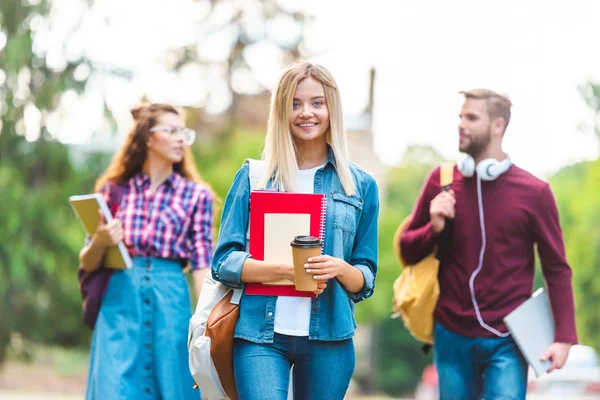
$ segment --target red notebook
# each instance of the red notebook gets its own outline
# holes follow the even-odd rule
[[[288,263],[293,264],[292,252],[290,244],[296,235],[310,235],[319,238],[323,242],[325,224],[326,198],[325,194],[315,194],[263,191],[252,191],[250,195],[250,214],[249,251],[254,259],[264,261]],[[293,282],[286,280],[266,283],[246,283],[246,294],[251,295],[317,297],[313,292],[296,291]]]

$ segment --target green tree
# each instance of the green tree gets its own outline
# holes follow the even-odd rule
[[[0,296],[3,300],[0,306],[2,322],[0,326],[0,364],[4,358],[13,334],[32,340],[53,340],[60,343],[81,343],[83,337],[75,318],[71,319],[67,315],[80,315],[79,306],[70,300],[77,296],[75,280],[77,253],[70,240],[75,225],[66,201],[69,191],[83,181],[72,168],[66,147],[54,142],[46,124],[59,105],[61,94],[68,90],[82,91],[85,83],[74,78],[74,73],[81,61],[65,59],[61,65],[49,65],[46,50],[39,42],[43,30],[49,26],[49,2],[43,1],[3,0],[0,4],[0,161],[0,206],[4,211],[0,216]]]
[[[415,146],[408,148],[400,163],[390,171],[386,178],[387,194],[382,203],[379,225],[379,268],[374,296],[366,302],[359,303],[357,310],[357,318],[364,321],[370,321],[374,326],[376,377],[376,386],[389,395],[400,396],[413,391],[415,384],[419,380],[424,367],[432,361],[431,356],[421,352],[421,344],[413,338],[403,324],[401,319],[391,319],[392,285],[401,272],[402,268],[393,252],[392,238],[400,222],[411,213],[425,179],[434,167],[443,162],[443,157],[429,146]]]
[[[213,137],[210,142],[194,145],[194,150],[196,162],[200,172],[204,179],[209,182],[217,194],[220,198],[220,202],[223,203],[236,173],[246,158],[260,158],[264,140],[264,132],[260,131],[248,131],[236,130],[229,133]],[[215,233],[218,232],[222,207],[218,206],[215,218]]]
[[[573,271],[573,279],[576,308],[576,317],[579,336],[581,342],[592,346],[600,351],[600,339],[597,334],[600,329],[600,312],[595,305],[600,301],[600,285],[596,275],[597,263],[600,258],[600,227],[597,222],[600,221],[600,201],[598,197],[598,187],[600,180],[600,159],[590,162],[584,162],[563,168],[550,178],[551,184],[558,204],[568,260]],[[593,130],[600,145],[600,82],[587,82],[579,87],[580,92],[589,108],[594,120]]]
[[[597,278],[597,264],[600,257],[600,227],[598,223],[600,219],[600,201],[598,197],[598,182],[600,182],[600,159],[592,162],[585,162],[561,169],[558,173],[551,177],[550,181],[558,204],[565,243],[567,257],[573,271],[573,280],[576,309],[576,316],[579,338],[582,343],[590,345],[600,350],[600,339],[597,334],[600,329],[600,312],[596,306],[600,300],[600,284]]]
[[[229,103],[225,111],[228,118],[227,132],[232,132],[243,121],[239,121],[239,100],[241,95],[255,95],[267,91],[273,83],[259,71],[267,65],[277,68],[299,58],[302,55],[306,56],[308,51],[304,38],[304,29],[313,18],[308,9],[302,2],[293,3],[270,0],[243,2],[228,0],[209,1],[210,6],[207,12],[196,21],[198,27],[196,40],[188,45],[168,50],[166,59],[175,72],[190,67],[200,70],[214,81],[204,98],[210,104],[212,99],[229,98]],[[229,50],[216,55],[211,53],[210,49],[217,42]],[[270,56],[261,58],[259,66],[256,62],[256,54],[266,50]]]
[[[361,321],[373,321],[389,317],[391,313],[392,284],[401,272],[401,266],[393,252],[392,239],[397,228],[401,221],[410,214],[425,179],[434,167],[440,164],[443,160],[442,156],[429,146],[413,146],[408,148],[399,164],[390,170],[386,177],[386,197],[381,199],[379,226],[379,266],[375,294],[367,301],[359,303],[357,307],[357,318]]]
[[[108,155],[83,156],[86,162],[72,163],[73,152],[54,140],[53,135],[57,133],[55,121],[63,111],[60,107],[62,94],[69,92],[83,93],[86,83],[81,70],[95,71],[94,61],[82,58],[82,54],[67,54],[69,37],[62,43],[49,43],[46,38],[53,27],[50,0],[23,1],[19,0],[0,1],[0,165],[0,205],[5,212],[0,217],[0,294],[3,301],[0,305],[0,365],[11,343],[11,337],[19,336],[30,341],[76,346],[88,344],[89,333],[81,322],[81,306],[76,279],[77,255],[82,244],[83,233],[68,204],[68,196],[74,193],[85,193],[92,190],[94,180],[108,163]],[[262,145],[263,135],[244,134],[228,129],[225,135],[194,146],[201,172],[223,199],[235,173],[246,156],[257,157]],[[215,28],[225,29],[227,25],[235,25],[237,36],[228,65],[230,75],[242,64],[242,51],[249,43],[244,15],[248,10],[235,9],[232,20]],[[284,15],[299,24],[303,19],[300,14],[284,10],[269,1],[261,4],[261,16],[267,20]],[[295,51],[301,40],[301,35],[292,42],[282,45],[284,52]],[[228,6],[228,1],[210,2],[209,21],[218,7]],[[49,45],[58,45],[59,51],[49,55]],[[75,36],[80,26],[76,24],[68,30]],[[94,2],[82,2],[83,10]],[[112,74],[114,67],[101,67]]]
[[[600,140],[600,83],[596,82],[588,82],[578,87],[581,95],[585,101],[594,117],[594,123],[593,130],[597,138]]]

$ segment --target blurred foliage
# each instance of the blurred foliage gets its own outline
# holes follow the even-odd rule
[[[593,130],[597,138],[600,140],[600,82],[587,82],[579,86],[578,89],[581,95],[589,107],[592,114],[594,118],[594,123]]]
[[[43,16],[48,14],[48,1],[3,0],[0,5],[0,43],[5,42],[0,51],[0,198],[0,227],[0,296],[3,300],[0,304],[0,363],[4,358],[12,336],[18,336],[28,340],[46,341],[69,345],[85,344],[85,335],[81,335],[80,323],[75,316],[79,314],[80,305],[73,301],[77,296],[77,287],[73,283],[76,254],[80,244],[73,241],[72,213],[66,204],[67,194],[76,191],[81,183],[88,180],[84,172],[75,172],[70,164],[67,147],[53,142],[45,127],[46,118],[57,108],[62,93],[67,90],[82,91],[85,85],[74,78],[73,73],[78,64],[76,60],[67,61],[59,68],[53,69],[47,66],[44,51],[33,44],[36,33],[47,21]],[[39,127],[27,126],[25,117],[38,115]],[[27,346],[22,346],[23,355],[27,357]],[[45,139],[36,141],[40,136]]]
[[[381,319],[377,324],[376,347],[380,351],[376,360],[375,371],[376,387],[390,396],[403,397],[408,393],[413,393],[425,367],[433,362],[433,350],[428,354],[423,353],[421,349],[422,345],[413,338],[403,326],[401,319]]]
[[[51,68],[47,65],[45,49],[35,43],[34,38],[38,37],[49,22],[47,16],[49,8],[48,2],[43,0],[28,2],[20,0],[3,0],[0,4],[0,38],[5,38],[6,44],[0,48],[0,114],[2,121],[0,128],[0,157],[5,161],[21,161],[27,154],[31,154],[31,149],[22,144],[18,145],[20,140],[14,133],[27,136],[29,140],[34,141],[41,137],[48,139],[52,137],[44,127],[48,118],[58,107],[62,93],[68,90],[80,92],[85,88],[85,83],[74,78],[74,72],[82,60],[67,60],[58,67]],[[26,124],[33,120],[39,120],[39,129]],[[25,118],[26,110],[30,118]]]
[[[576,315],[579,338],[580,342],[594,347],[600,350],[600,313],[597,306],[600,302],[600,280],[596,278],[597,265],[600,256],[600,201],[598,188],[600,181],[600,159],[592,162],[585,162],[561,169],[550,180],[559,208],[568,260],[573,271],[573,278],[575,293]]]
[[[26,148],[29,152],[18,165],[3,157],[0,164],[0,209],[11,211],[0,213],[0,274],[0,295],[3,300],[0,304],[0,313],[3,322],[0,326],[0,357],[3,357],[11,336],[17,334],[28,340],[55,343],[67,346],[87,344],[87,336],[81,325],[81,307],[76,280],[77,255],[82,243],[81,230],[67,201],[69,194],[80,193],[92,177],[86,170],[76,171],[71,166],[67,148],[61,144],[44,141],[30,143],[21,137],[14,137],[16,148]],[[22,356],[29,357],[26,345]]]
[[[68,203],[68,196],[91,191],[96,178],[109,162],[110,154],[80,154],[76,149],[54,142],[45,124],[58,107],[62,93],[68,90],[83,91],[86,82],[74,79],[74,72],[81,60],[70,60],[58,69],[46,66],[46,55],[35,46],[36,27],[48,12],[48,1],[1,0],[0,5],[0,47],[4,36],[7,40],[0,53],[0,194],[0,267],[0,365],[9,346],[22,357],[31,358],[29,342],[55,344],[67,347],[88,347],[90,334],[81,322],[81,307],[76,276],[78,254],[83,242],[83,232]],[[375,380],[378,388],[393,396],[410,392],[419,378],[424,365],[431,362],[431,356],[423,356],[420,346],[403,327],[401,321],[390,319],[392,284],[402,269],[392,252],[392,237],[400,221],[410,213],[425,177],[443,158],[428,146],[416,146],[408,149],[400,163],[387,174],[385,197],[381,199],[379,243],[380,261],[375,294],[370,300],[358,304],[356,316],[360,324],[373,324],[375,334]],[[566,167],[550,178],[559,208],[568,258],[573,269],[578,325],[581,341],[600,349],[600,314],[595,306],[600,300],[600,280],[594,279],[595,265],[600,257],[600,201],[597,194],[600,180],[600,160]],[[249,132],[231,124],[227,131],[210,137],[199,136],[193,149],[200,172],[223,201],[236,172],[246,157],[258,158],[263,146],[264,132]],[[246,38],[243,26],[238,24],[237,43],[227,65],[247,68],[241,59],[244,47],[253,41]],[[600,85],[591,83],[579,89],[599,122]],[[24,116],[27,112],[40,114],[39,132],[26,126]],[[267,12],[265,18],[274,18],[281,10],[266,7],[272,2],[264,2]],[[295,55],[302,42],[296,40],[286,51]],[[245,11],[240,10],[233,22],[239,24]],[[536,287],[544,282],[537,276]],[[216,217],[217,233],[220,209]],[[292,12],[292,19],[299,17]]]
[[[242,2],[229,0],[210,0],[203,3],[210,3],[210,9],[202,19],[197,21],[198,29],[195,40],[187,46],[168,50],[166,59],[174,72],[189,67],[200,66],[202,71],[216,81],[207,94],[205,100],[210,102],[211,98],[222,96],[224,88],[230,100],[227,115],[231,126],[237,125],[239,95],[252,95],[266,91],[273,82],[265,82],[265,78],[257,70],[253,59],[258,53],[270,55],[262,60],[263,65],[270,63],[278,68],[291,62],[302,56],[307,56],[307,47],[304,41],[304,29],[313,19],[307,6],[301,2],[292,3],[275,0],[247,0]],[[217,42],[229,49],[221,56],[208,55],[205,50]]]
[[[0,365],[10,344],[22,357],[30,358],[28,347],[17,344],[32,341],[70,346],[83,346],[89,344],[89,334],[81,323],[81,307],[76,280],[77,255],[83,240],[82,231],[67,202],[69,194],[90,192],[95,179],[106,166],[110,155],[79,154],[54,141],[48,122],[61,113],[61,96],[68,91],[82,92],[86,85],[86,79],[76,79],[76,70],[82,63],[94,68],[93,62],[86,59],[69,59],[66,49],[69,38],[54,56],[54,64],[49,63],[48,42],[44,37],[51,29],[51,2],[47,0],[26,1],[18,0],[3,0],[0,4],[0,179],[0,206],[7,211],[0,216],[0,295],[3,300],[0,307]],[[223,199],[230,182],[245,157],[258,156],[263,138],[249,134],[235,134],[232,129],[211,142],[195,145],[201,171]],[[236,66],[241,66],[242,51],[251,41],[246,33],[249,9],[234,6],[230,21],[213,26],[218,31],[228,25],[236,25],[237,37],[229,62],[228,79]],[[273,2],[261,2],[261,12],[255,16],[269,20],[285,14],[300,22],[301,17],[283,10]],[[228,7],[229,1],[210,2],[209,20]],[[293,43],[282,45],[288,51],[296,52],[302,38],[300,34]],[[115,126],[104,104],[106,118]],[[77,31],[78,25],[69,27],[71,34]],[[78,162],[74,164],[69,155],[76,155]]]
[[[220,199],[221,207],[216,206],[215,223],[215,234],[218,230],[222,206],[230,186],[236,173],[246,158],[259,159],[262,151],[264,139],[264,131],[254,131],[235,130],[230,132],[226,132],[208,139],[201,138],[194,143],[193,150],[197,166],[202,176],[212,187]]]
[[[414,146],[408,148],[399,164],[390,170],[386,178],[386,197],[381,199],[379,226],[379,262],[375,293],[371,299],[357,304],[357,320],[364,321],[385,318],[391,314],[392,284],[401,271],[401,267],[392,251],[392,238],[400,222],[409,215],[425,178],[433,168],[443,160],[441,156],[431,148],[427,146]]]
[[[399,396],[413,391],[425,365],[432,362],[432,357],[421,352],[421,344],[414,339],[404,327],[401,319],[391,319],[392,284],[401,272],[401,266],[393,252],[392,239],[400,222],[410,214],[424,180],[435,166],[444,161],[441,155],[428,146],[414,146],[408,148],[399,164],[390,170],[386,179],[387,184],[386,197],[381,199],[382,203],[379,224],[379,268],[375,293],[372,298],[367,301],[359,303],[357,307],[357,318],[364,323],[369,322],[375,325],[375,339],[376,343],[373,347],[377,352],[375,358],[375,378],[377,388],[392,396]]]

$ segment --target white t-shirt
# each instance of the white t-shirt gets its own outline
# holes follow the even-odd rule
[[[276,306],[274,324],[274,331],[278,333],[293,336],[308,336],[309,332],[311,309],[311,298],[283,296],[279,296],[276,302]],[[323,167],[322,165],[308,170],[298,170],[296,174],[296,192],[303,193],[314,193],[314,180],[316,171]]]

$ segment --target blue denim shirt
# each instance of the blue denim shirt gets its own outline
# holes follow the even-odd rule
[[[335,279],[329,279],[327,289],[312,301],[309,335],[310,340],[336,341],[351,338],[356,327],[354,319],[354,303],[370,297],[374,291],[377,268],[378,246],[378,216],[379,208],[378,189],[374,178],[351,162],[350,169],[358,191],[352,196],[346,196],[336,171],[336,165],[330,148],[328,162],[315,173],[314,192],[326,194],[327,199],[324,250],[324,254],[340,258],[361,271],[364,277],[364,286],[360,293],[349,292]],[[221,221],[219,238],[212,264],[212,274],[215,279],[230,287],[242,288],[241,275],[243,263],[252,255],[245,251],[246,235],[249,219],[249,167],[245,164],[237,173],[226,199]],[[240,303],[240,314],[234,337],[258,343],[273,343],[276,296],[249,296],[244,293]]]

